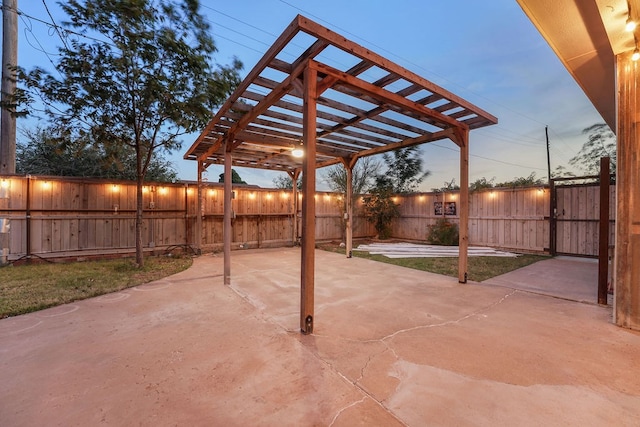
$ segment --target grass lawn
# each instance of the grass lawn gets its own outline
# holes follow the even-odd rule
[[[0,268],[0,318],[27,313],[70,302],[100,295],[151,282],[187,269],[192,263],[192,258],[185,256],[183,257],[146,257],[143,269],[136,269],[133,259],[125,259],[64,263],[47,263],[4,267]]]
[[[488,279],[534,263],[544,259],[549,259],[548,256],[524,254],[514,258],[500,257],[468,257],[468,280],[480,282]],[[363,258],[374,260],[391,264],[440,274],[454,277],[458,277],[458,257],[430,258],[389,258],[382,255],[372,255],[367,252],[353,250],[353,256]],[[339,247],[337,243],[318,244],[319,249],[345,254],[345,249]],[[357,247],[356,242],[353,247]]]

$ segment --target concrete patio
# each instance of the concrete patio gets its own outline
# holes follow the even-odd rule
[[[316,302],[314,335],[304,336],[299,333],[299,248],[233,252],[231,288],[222,285],[222,256],[199,256],[189,270],[156,282],[112,294],[0,321],[0,426],[174,425],[241,426],[438,426],[555,425],[596,426],[640,426],[640,334],[611,325],[611,308],[576,302],[511,288],[507,284],[459,284],[452,278],[316,250]],[[560,281],[567,269],[540,269],[549,281]]]

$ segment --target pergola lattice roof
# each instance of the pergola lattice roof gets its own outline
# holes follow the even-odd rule
[[[301,168],[301,160],[291,156],[291,151],[303,141],[304,70],[310,66],[317,70],[317,118],[316,167],[322,167],[348,160],[352,163],[358,158],[400,148],[448,138],[459,144],[457,133],[498,123],[494,116],[410,71],[302,16],[298,15],[271,47],[220,109],[183,158],[201,161],[204,165],[223,164],[225,150],[232,151],[233,166],[249,167],[292,172]]]

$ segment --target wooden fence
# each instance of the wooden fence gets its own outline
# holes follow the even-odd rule
[[[556,212],[555,216],[556,240],[556,253],[572,255],[576,254],[590,256],[597,256],[599,249],[600,190],[598,185],[590,184],[577,184],[572,185],[556,185]],[[615,228],[616,196],[615,185],[610,186],[609,203],[610,222],[608,246],[613,246],[615,242]]]
[[[526,252],[546,252],[549,246],[549,199],[548,188],[520,188],[518,189],[497,189],[471,192],[469,203],[469,241],[471,245],[486,246]],[[397,198],[402,216],[394,223],[393,237],[416,240],[426,240],[429,228],[439,219],[445,218],[457,224],[459,220],[459,192],[441,193],[414,194]]]
[[[135,249],[135,232],[136,188],[134,183],[51,177],[0,177],[0,262],[13,261],[28,257],[80,257],[96,255],[130,254]],[[222,248],[223,208],[223,188],[221,184],[202,184],[202,233],[196,237],[198,188],[196,183],[176,184],[149,184],[143,188],[143,245],[146,251],[158,252],[180,247],[187,249],[217,250]],[[234,213],[232,239],[235,248],[251,248],[281,246],[294,244],[298,237],[293,235],[293,221],[299,221],[300,214],[295,214],[291,191],[234,186],[233,209]],[[316,233],[318,240],[342,239],[342,197],[327,193],[316,193]],[[354,237],[365,237],[374,235],[373,227],[359,214],[355,219]]]
[[[78,258],[95,255],[131,254],[135,247],[135,183],[51,177],[0,177],[0,262],[13,261],[30,257],[48,258],[53,257]],[[219,250],[222,246],[223,210],[223,188],[221,184],[202,184],[202,212],[197,212],[197,183],[175,184],[149,184],[143,188],[144,219],[143,224],[143,244],[145,251],[160,252],[179,247],[189,250]],[[523,188],[519,189],[496,189],[470,193],[469,244],[527,252],[547,252],[549,247],[549,190],[545,188]],[[232,240],[234,249],[283,246],[294,244],[300,236],[294,236],[294,221],[300,221],[300,212],[295,212],[291,191],[234,186]],[[425,241],[429,227],[440,218],[446,218],[457,224],[459,218],[458,192],[446,193],[422,193],[395,197],[402,215],[393,222],[392,238]],[[320,192],[314,195],[316,199],[316,239],[320,241],[343,239],[342,195]],[[597,235],[580,214],[566,214],[568,201],[584,199],[562,193],[564,217],[575,216],[583,225],[564,224],[559,229],[559,240],[585,242],[577,247],[576,254],[593,255],[593,248],[597,248]],[[354,205],[354,238],[375,237],[375,230],[362,214],[362,198],[356,197]],[[598,200],[598,186],[576,187],[575,191],[593,195],[583,200]],[[197,216],[202,215],[202,231],[197,235]],[[584,209],[588,217],[593,210],[590,206]],[[568,238],[567,226],[572,233]]]

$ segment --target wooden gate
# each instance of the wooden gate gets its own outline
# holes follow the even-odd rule
[[[552,254],[577,256],[598,257],[599,247],[600,188],[598,182],[594,181],[594,177],[580,177],[582,178],[560,179],[552,180],[551,221],[550,233],[553,240],[551,247]],[[615,237],[615,185],[610,185],[609,190],[609,219],[610,223],[609,230],[609,245],[613,245]],[[586,180],[592,182],[582,183],[575,183]]]

